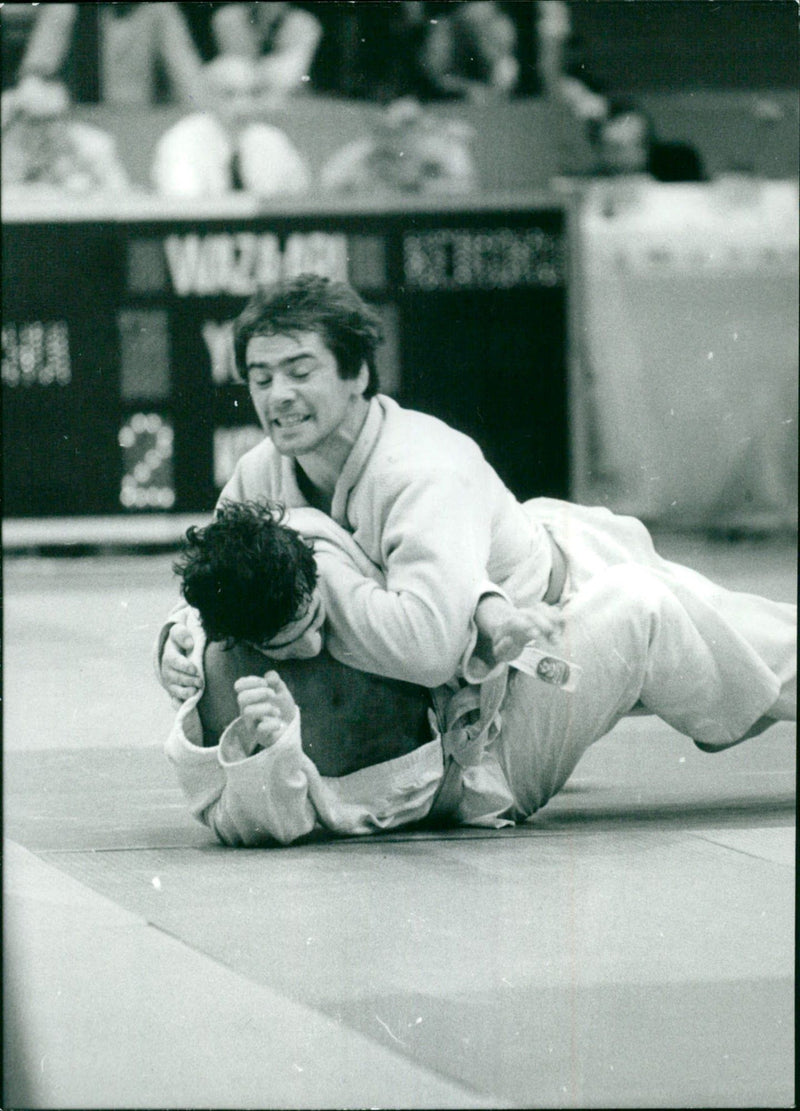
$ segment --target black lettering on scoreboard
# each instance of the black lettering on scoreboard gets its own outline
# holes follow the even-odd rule
[[[26,516],[112,513],[120,510],[119,493],[117,423],[119,406],[117,337],[114,320],[115,302],[118,297],[120,262],[115,246],[101,226],[37,225],[3,224],[2,288],[3,499],[6,516]]]
[[[379,358],[382,389],[407,405],[433,413],[473,436],[518,496],[568,495],[566,255],[565,215],[559,206],[533,211],[364,214],[346,213],[327,219],[306,215],[231,221],[149,222],[44,225],[7,223],[3,228],[2,374],[4,414],[4,499],[8,517],[210,510],[239,457],[262,437],[233,359],[232,321],[257,286],[308,271],[351,282],[382,314],[386,339]]]
[[[566,242],[560,218],[542,215],[539,221],[511,227],[504,223],[415,230],[403,236],[404,295],[402,402],[435,414],[473,437],[513,491],[522,498],[539,495],[568,496],[569,488],[566,335]]]

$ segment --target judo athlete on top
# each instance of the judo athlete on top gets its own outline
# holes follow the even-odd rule
[[[311,794],[314,823],[342,832],[365,832],[440,813],[475,824],[500,825],[528,816],[562,786],[585,748],[640,702],[712,752],[760,733],[777,719],[793,719],[796,711],[796,607],[722,589],[688,568],[661,559],[640,521],[544,497],[520,504],[491,469],[474,442],[434,418],[407,410],[377,392],[375,353],[381,336],[378,318],[347,285],[308,276],[257,293],[235,323],[235,357],[268,438],[241,459],[219,502],[277,501],[306,519],[290,523],[314,541],[329,655],[351,669],[433,690],[447,685],[454,703],[442,734],[399,760],[439,752],[422,777],[428,784],[410,816],[396,813],[390,797],[411,799],[417,789],[403,782],[393,794],[380,773],[381,814],[352,817],[365,803],[360,791],[379,768],[394,783],[392,760],[328,778],[310,761],[305,770],[327,788],[333,778],[359,797],[343,825]],[[557,636],[557,652],[582,669],[574,692],[533,679],[499,659],[494,668],[476,655],[478,602],[484,598],[505,599],[522,612],[532,638]],[[158,641],[160,680],[176,701],[193,703],[217,690],[219,654],[207,649],[197,614],[184,606],[171,615]],[[181,752],[209,760],[223,758],[195,731]],[[306,831],[291,830],[264,832],[264,839],[290,840]],[[241,830],[230,834],[231,843],[252,843]],[[336,525],[336,544],[323,534]]]

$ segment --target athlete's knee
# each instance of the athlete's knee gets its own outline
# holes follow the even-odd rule
[[[636,564],[619,564],[600,572],[572,597],[570,609],[565,611],[565,619],[582,622],[589,626],[594,639],[627,648],[635,653],[640,650],[646,650],[660,621],[674,602],[669,596],[669,592],[659,579],[646,569]]]
[[[592,580],[598,595],[608,598],[613,605],[624,608],[627,612],[649,614],[660,609],[669,593],[668,590],[656,575],[648,569],[633,563],[616,565],[603,571]]]

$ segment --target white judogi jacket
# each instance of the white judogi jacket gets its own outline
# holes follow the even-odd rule
[[[487,462],[475,442],[431,416],[402,408],[393,400],[381,395],[372,399],[366,420],[334,489],[331,515],[384,577],[384,586],[324,550],[319,553],[320,586],[329,620],[328,650],[340,661],[355,668],[433,688],[449,681],[457,672],[474,633],[472,620],[480,595],[500,589],[521,607],[544,598],[552,565],[552,549],[544,527],[533,522]],[[219,500],[244,501],[267,497],[292,508],[308,505],[297,484],[293,458],[281,456],[267,439],[242,457]],[[312,520],[300,530],[314,537]]]

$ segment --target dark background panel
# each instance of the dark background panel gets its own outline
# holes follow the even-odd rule
[[[174,471],[177,510],[210,509],[216,500],[213,476],[214,391],[209,354],[203,338],[201,320],[216,318],[218,311],[224,319],[225,313],[218,304],[207,308],[196,301],[176,300],[171,309],[172,393],[172,408],[175,437]]]
[[[61,224],[48,223],[8,225],[3,227],[2,260],[2,304],[4,320],[19,318],[40,319],[36,314],[42,306],[63,312],[66,307],[73,306],[87,312],[112,304],[119,295],[122,277],[122,260],[115,238],[104,224]]]
[[[65,325],[69,349],[69,381],[14,383],[4,373],[3,394],[3,485],[4,513],[14,516],[39,516],[107,513],[117,511],[121,464],[118,442],[119,386],[119,344],[114,312],[120,289],[120,260],[112,241],[100,226],[76,228],[52,225],[23,227],[3,236],[3,327],[18,334],[21,327],[39,322],[44,326]]]
[[[3,503],[6,516],[60,516],[72,513],[103,514],[115,512],[119,507],[118,499],[121,468],[118,436],[118,392],[114,363],[114,334],[103,336],[101,326],[86,336],[83,321],[67,321],[76,351],[72,366],[73,380],[68,384],[3,389]],[[91,347],[88,357],[85,352],[89,343]]]
[[[797,5],[794,0],[694,0],[648,0],[639,3],[626,0],[597,0],[593,2],[571,2],[570,13],[574,32],[580,37],[587,75],[595,79],[601,87],[614,90],[641,90],[701,88],[721,90],[796,89],[798,68]]]
[[[403,305],[402,350],[403,368],[401,403],[437,416],[474,438],[514,493],[521,498],[543,495],[566,497],[569,491],[569,461],[565,335],[565,295],[563,289],[535,289],[505,292],[419,294],[406,296]]]

